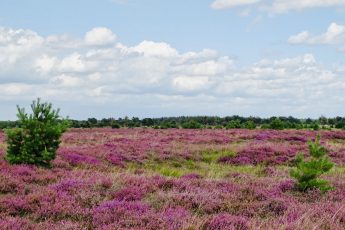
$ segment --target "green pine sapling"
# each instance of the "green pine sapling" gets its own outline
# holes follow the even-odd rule
[[[290,175],[298,181],[296,185],[299,190],[304,192],[310,189],[318,189],[324,192],[332,189],[327,180],[319,179],[319,176],[327,172],[332,168],[334,164],[328,159],[327,154],[327,149],[320,144],[320,135],[317,135],[315,142],[308,141],[309,152],[311,159],[307,162],[302,154],[298,154],[296,158],[296,169],[291,169]]]
[[[6,130],[7,140],[8,145],[7,152],[5,159],[13,164],[22,164],[20,163],[33,164],[43,166],[50,166],[50,162],[55,158],[58,147],[60,143],[60,138],[68,127],[68,121],[59,117],[59,109],[53,111],[51,103],[41,103],[39,98],[37,101],[33,101],[31,106],[32,114],[28,115],[23,108],[17,106],[18,112],[17,116],[19,120],[20,128],[10,129]]]

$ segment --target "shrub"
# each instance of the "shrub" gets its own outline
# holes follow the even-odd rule
[[[298,154],[296,158],[296,162],[297,168],[290,171],[291,176],[297,180],[297,188],[301,191],[305,191],[311,189],[318,189],[321,191],[326,191],[332,188],[327,181],[322,179],[317,178],[324,173],[329,171],[333,167],[333,163],[328,160],[327,156],[327,152],[326,148],[320,145],[320,135],[318,135],[314,143],[310,141],[308,142],[309,152],[311,156],[311,160],[305,162],[303,154]]]
[[[6,160],[13,164],[18,164],[22,163],[33,164],[43,166],[50,166],[50,162],[55,158],[57,149],[60,143],[60,137],[66,130],[68,126],[67,120],[60,120],[59,109],[53,111],[51,103],[41,103],[39,98],[38,100],[32,102],[31,107],[33,113],[29,115],[25,113],[25,109],[17,106],[18,112],[17,116],[19,120],[20,128],[10,129],[6,130],[7,140],[8,146],[7,151]]]
[[[313,130],[319,130],[320,128],[318,123],[316,122],[312,122],[314,123],[310,124],[309,128]]]
[[[236,120],[232,120],[226,125],[226,129],[232,129],[241,128],[241,121],[237,119]]]
[[[212,230],[233,230],[231,229],[242,230],[249,229],[248,224],[248,219],[244,217],[231,215],[229,214],[224,213],[220,213],[220,214],[215,215],[212,219],[207,222],[206,223],[203,229]]]
[[[121,128],[120,124],[114,121],[114,122],[111,123],[111,128],[116,129],[117,129]]]
[[[255,129],[256,128],[256,124],[251,120],[248,121],[243,124],[243,128],[248,129]]]
[[[182,124],[182,128],[187,129],[201,129],[202,127],[202,125],[196,121],[195,120],[191,120]]]
[[[271,129],[282,130],[284,129],[284,122],[282,121],[278,118],[275,119],[270,123],[270,127]]]

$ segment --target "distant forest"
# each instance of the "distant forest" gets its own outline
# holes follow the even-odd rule
[[[258,128],[265,129],[276,129],[280,130],[285,129],[311,129],[315,130],[322,129],[345,129],[345,117],[327,118],[323,116],[317,119],[300,119],[289,116],[290,117],[272,117],[268,118],[252,117],[243,117],[235,115],[236,116],[217,117],[219,116],[188,116],[174,117],[148,118],[140,119],[136,117],[128,118],[129,117],[114,119],[116,118],[104,118],[99,120],[95,118],[89,118],[86,120],[76,120],[70,119],[70,127],[75,128],[84,128],[105,127],[120,128],[125,127],[129,128],[142,127],[149,127],[157,129],[177,128],[196,129],[206,128],[227,129],[235,129],[239,128],[252,129]],[[0,121],[0,129],[17,127],[19,125],[18,121]]]

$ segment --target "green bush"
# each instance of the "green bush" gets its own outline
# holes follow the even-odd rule
[[[182,128],[187,129],[201,129],[202,127],[202,125],[198,122],[194,120],[189,120],[191,121],[188,121],[182,124]]]
[[[114,122],[111,123],[111,128],[116,129],[117,129],[121,128],[120,124],[114,121]]]
[[[226,129],[234,129],[241,128],[241,121],[237,119],[236,120],[232,120],[226,125]]]
[[[305,191],[311,189],[318,189],[321,191],[327,191],[333,189],[326,180],[321,179],[317,178],[324,173],[329,171],[333,167],[333,163],[328,160],[327,156],[327,152],[326,148],[320,145],[320,137],[318,134],[314,143],[310,141],[308,142],[309,152],[310,156],[311,154],[311,158],[309,161],[305,161],[304,156],[301,154],[297,155],[296,160],[296,164],[297,168],[290,171],[290,175],[297,180],[297,188],[301,191]]]
[[[251,120],[246,121],[243,125],[243,128],[248,129],[255,129],[256,128],[256,124]]]
[[[60,142],[60,138],[68,127],[68,121],[60,118],[59,113],[59,109],[53,111],[51,103],[41,103],[39,98],[37,101],[33,101],[31,106],[32,114],[28,115],[24,108],[20,108],[17,105],[18,112],[17,116],[19,120],[19,124],[20,128],[8,129],[6,131],[7,141],[8,145],[7,152],[5,159],[13,164],[19,164],[23,163],[32,164],[43,166],[50,166],[50,162],[55,158],[57,149],[58,149]]]
[[[275,118],[270,124],[270,128],[272,129],[279,130],[283,130],[284,128],[284,122],[279,119],[280,118]]]
[[[310,124],[309,128],[313,130],[319,130],[319,124],[316,122],[312,122],[314,123]]]

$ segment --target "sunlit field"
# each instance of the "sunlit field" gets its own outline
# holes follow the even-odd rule
[[[271,130],[213,130],[209,129],[199,130],[168,129],[161,130],[138,128],[134,129],[72,129],[65,133],[56,158],[51,169],[24,165],[11,165],[3,159],[6,149],[4,133],[0,137],[0,229],[7,229],[189,229],[315,229],[345,229],[345,131],[320,131],[322,144],[329,150],[330,159],[335,163],[335,167],[322,178],[329,180],[334,189],[324,194],[315,190],[304,193],[297,191],[289,172],[294,165],[295,155],[300,152],[308,153],[307,141],[315,139],[317,132],[298,130],[277,131]]]

